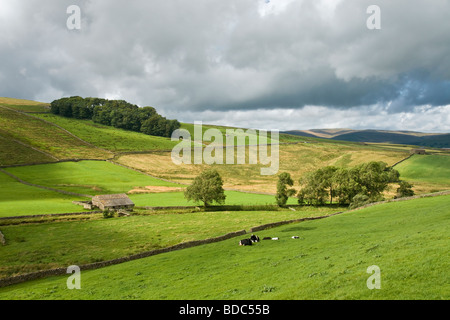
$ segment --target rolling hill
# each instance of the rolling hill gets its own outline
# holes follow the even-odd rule
[[[314,129],[312,130],[296,130],[283,132],[289,134],[308,137],[318,137],[322,138],[342,141],[361,142],[386,143],[413,145],[437,148],[450,148],[450,133],[434,134],[409,131],[397,131],[375,130],[363,130],[341,129]]]
[[[181,192],[208,164],[176,165],[171,159],[171,149],[178,141],[100,125],[89,120],[63,118],[48,112],[48,104],[0,97],[0,146],[4,152],[0,154],[0,228],[6,242],[0,245],[0,279],[31,272],[106,261],[212,237],[285,220],[333,216],[325,219],[295,223],[258,232],[259,237],[280,236],[279,241],[263,241],[251,247],[239,247],[235,238],[136,260],[95,270],[83,270],[83,290],[66,290],[66,276],[46,278],[0,289],[0,300],[23,299],[271,299],[448,299],[449,291],[441,285],[448,263],[446,253],[447,246],[448,195],[387,203],[334,215],[348,209],[335,206],[297,206],[296,198],[291,198],[287,208],[263,206],[274,203],[278,175],[260,176],[261,163],[254,164],[212,165],[223,177],[227,198],[225,208],[213,207],[206,211],[195,208],[174,209],[167,207],[190,205]],[[299,179],[306,173],[324,166],[350,167],[369,161],[382,161],[397,168],[405,178],[413,183],[417,194],[449,190],[449,157],[443,149],[435,154],[410,156],[408,145],[366,144],[338,139],[358,133],[350,129],[310,130],[307,136],[280,134],[279,172],[290,172],[297,188]],[[127,193],[137,206],[131,215],[106,218],[102,214],[83,210],[71,201],[84,200],[97,193]],[[366,289],[367,266],[380,265],[383,283],[380,291]],[[414,139],[435,139],[426,133],[384,132],[383,141],[391,134]],[[204,125],[204,130],[214,127],[223,133],[228,128]],[[193,124],[182,124],[183,128],[193,132]],[[155,211],[154,206],[166,207]],[[23,217],[37,214],[43,216]]]

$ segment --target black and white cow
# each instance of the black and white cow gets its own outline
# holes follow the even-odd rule
[[[260,240],[260,238],[256,235],[251,234],[253,235],[250,237],[250,240],[254,243],[259,242]]]
[[[243,246],[252,245],[252,243],[251,239],[242,239],[241,241],[240,239],[239,245]]]

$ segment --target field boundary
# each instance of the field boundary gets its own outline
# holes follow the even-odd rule
[[[30,163],[26,164],[22,164],[4,165],[0,165],[0,168],[6,169],[9,168],[23,167],[30,166],[42,165],[53,164],[69,162],[73,162],[90,161],[94,161],[105,162],[109,160],[105,159],[97,159],[80,158],[78,159],[61,159],[57,161],[49,162]]]
[[[180,243],[169,247],[158,249],[123,257],[105,261],[82,265],[79,266],[81,270],[91,270],[113,265],[119,264],[130,261],[148,257],[160,254],[174,251],[222,241],[245,235],[251,233],[287,224],[312,220],[322,219],[343,213],[344,212],[338,212],[333,214],[317,217],[308,217],[271,223],[253,227],[246,231],[245,229],[220,236],[201,240],[196,240]],[[54,269],[44,270],[0,279],[0,288],[29,281],[52,276],[61,276],[67,274],[67,268],[56,268]]]
[[[265,224],[250,228],[248,232],[244,230],[228,233],[224,235],[212,238],[201,240],[195,240],[181,243],[168,247],[149,251],[124,257],[114,259],[105,261],[82,265],[79,266],[81,270],[91,270],[135,260],[169,252],[222,241],[252,233],[284,225],[306,221],[317,220],[326,218],[358,210],[378,204],[401,201],[406,201],[414,199],[446,195],[450,195],[450,190],[446,191],[409,197],[395,199],[373,203],[354,209],[317,217],[308,217]],[[29,281],[52,276],[61,276],[67,274],[67,268],[57,268],[55,269],[44,270],[0,279],[0,288]]]
[[[112,154],[114,158],[115,153],[110,150],[105,149],[97,146],[86,141],[82,139],[66,129],[56,124],[44,119],[37,117],[25,112],[7,107],[3,105],[0,105],[2,108],[19,113],[26,116],[43,122],[53,126],[63,131],[81,142],[89,146],[99,150]]]
[[[395,199],[391,199],[377,202],[369,203],[360,207],[355,208],[347,211],[350,212],[362,209],[380,204],[387,203],[395,202],[412,200],[422,198],[432,197],[439,196],[450,195],[450,190],[445,190],[447,191],[443,191],[432,193],[416,195],[408,197],[404,197]]]
[[[215,211],[259,211],[263,210],[270,211],[277,211],[280,207],[277,205],[266,204],[264,205],[224,205],[210,206],[206,207],[197,205],[187,206],[136,206],[135,209],[152,210],[156,211],[163,210],[196,210],[208,212]],[[300,205],[293,205],[290,207],[300,207]]]
[[[393,168],[399,164],[411,158],[414,154],[410,154],[409,156],[397,162],[390,167]]]
[[[3,220],[12,220],[27,219],[38,218],[55,217],[70,216],[83,215],[87,215],[101,213],[104,211],[87,211],[85,212],[64,213],[44,214],[34,215],[14,216],[4,217],[0,217],[0,221]],[[24,223],[29,223],[27,222],[21,222]]]
[[[43,189],[60,193],[79,197],[84,197],[91,198],[94,196],[90,195],[87,195],[75,193],[68,191],[56,189],[49,187],[39,185],[35,184],[25,181],[11,173],[8,172],[0,168],[0,172],[1,172],[9,176],[17,181],[22,184]]]
[[[201,240],[195,240],[181,243],[168,247],[149,251],[115,259],[83,265],[80,265],[80,270],[91,270],[139,259],[182,249],[189,248],[205,244],[213,243],[226,240],[246,234],[246,230],[241,230],[236,232],[228,233],[224,235],[212,238]],[[23,283],[24,282],[52,276],[59,276],[67,274],[67,268],[56,268],[54,269],[44,270],[16,276],[0,279],[0,288],[15,284]]]
[[[6,245],[6,239],[3,233],[0,231],[0,242],[2,245]]]
[[[61,159],[59,159],[53,155],[37,148],[30,145],[26,143],[11,137],[10,138],[6,138],[0,135],[0,137],[6,140],[11,140],[27,148],[31,149],[44,155],[55,160],[55,161],[59,161]]]

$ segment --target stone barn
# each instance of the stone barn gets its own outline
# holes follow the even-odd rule
[[[132,211],[135,205],[126,194],[121,194],[99,195],[92,197],[92,205],[97,207],[102,210],[116,210],[123,209]]]
[[[414,154],[425,155],[426,153],[425,149],[411,149],[410,152],[410,154]]]

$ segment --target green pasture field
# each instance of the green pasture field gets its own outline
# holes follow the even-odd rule
[[[440,184],[445,185],[450,188],[450,156],[440,155],[413,155],[412,157],[396,166],[396,169],[401,173],[401,177],[412,182],[418,181],[425,182],[432,182],[436,184]]]
[[[395,168],[400,172],[402,180],[406,180],[414,185],[413,189],[417,194],[424,193],[430,193],[439,191],[450,190],[450,156],[442,155],[414,155],[405,161],[398,164]]]
[[[91,120],[82,120],[63,117],[49,113],[47,114],[36,114],[39,118],[49,121],[62,127],[78,137],[96,146],[115,152],[147,151],[154,150],[170,150],[179,142],[174,142],[169,138],[152,136],[137,132],[120,129],[100,124],[95,123]]]
[[[0,246],[0,278],[11,275],[52,268],[68,266],[72,264],[83,264],[112,259],[173,245],[187,241],[204,239],[272,222],[315,216],[323,216],[336,212],[337,208],[319,208],[303,207],[294,212],[287,209],[276,211],[234,211],[177,213],[165,212],[139,211],[139,215],[106,219],[100,214],[94,214],[87,216],[60,218],[54,221],[49,218],[42,219],[36,223],[17,225],[0,224],[0,229],[5,236],[7,242],[7,246]]]
[[[78,162],[69,162],[9,168],[5,170],[28,182],[57,189],[83,194],[92,195],[103,194],[126,193],[137,187],[154,186],[171,186],[178,187],[179,185],[154,178],[127,168],[104,161],[82,161]]]
[[[133,202],[138,206],[191,206],[202,205],[201,203],[189,202],[185,199],[182,190],[187,186],[169,182],[155,178],[127,168],[104,161],[81,161],[77,162],[67,162],[19,167],[11,167],[4,170],[30,183],[55,189],[81,194],[89,195],[123,193],[128,193]],[[5,174],[0,174],[2,192],[1,199],[0,216],[14,216],[59,213],[68,213],[84,211],[82,207],[71,203],[75,200],[88,200],[88,198],[75,197],[22,184],[13,179]],[[227,198],[225,205],[256,205],[275,204],[275,199],[273,195],[246,193],[235,191],[226,191]],[[170,192],[155,191],[151,189],[167,188]],[[296,198],[291,198],[287,204],[297,204]],[[145,190],[145,193],[139,193],[139,190]],[[138,193],[133,192],[138,189]]]
[[[87,198],[76,197],[42,189],[26,185],[18,182],[4,173],[0,172],[0,217],[5,217],[31,215],[80,212],[89,211],[83,209],[83,207],[72,204],[72,201],[79,200],[87,200]]]
[[[261,237],[279,237],[278,241],[264,240],[252,246],[244,247],[238,245],[239,238],[158,255],[96,270],[81,271],[81,290],[69,290],[66,284],[67,276],[53,277],[29,282],[0,289],[0,299],[80,299],[97,300],[120,299],[172,299],[176,300],[219,299],[241,300],[254,299],[371,299],[449,300],[450,294],[448,267],[449,263],[448,250],[450,243],[448,236],[449,206],[450,195],[382,204],[324,219],[291,224],[256,233]],[[379,266],[381,288],[369,290],[366,282],[372,274],[366,271],[371,266]],[[93,239],[95,233],[109,228],[101,226],[91,231]],[[110,247],[117,247],[112,236]],[[90,248],[85,248],[85,254],[90,254]],[[193,221],[192,216],[186,215],[188,219]],[[46,238],[53,233],[47,232]],[[8,250],[7,246],[0,249]]]
[[[129,195],[130,199],[138,206],[196,206],[196,205],[203,206],[203,203],[199,202],[187,201],[184,197],[184,192],[165,192],[163,193],[146,193]],[[275,205],[276,203],[274,195],[259,194],[253,193],[247,193],[236,191],[232,191],[226,190],[225,193],[226,197],[225,201],[225,205]],[[298,204],[297,198],[290,198],[287,204],[293,205]]]

